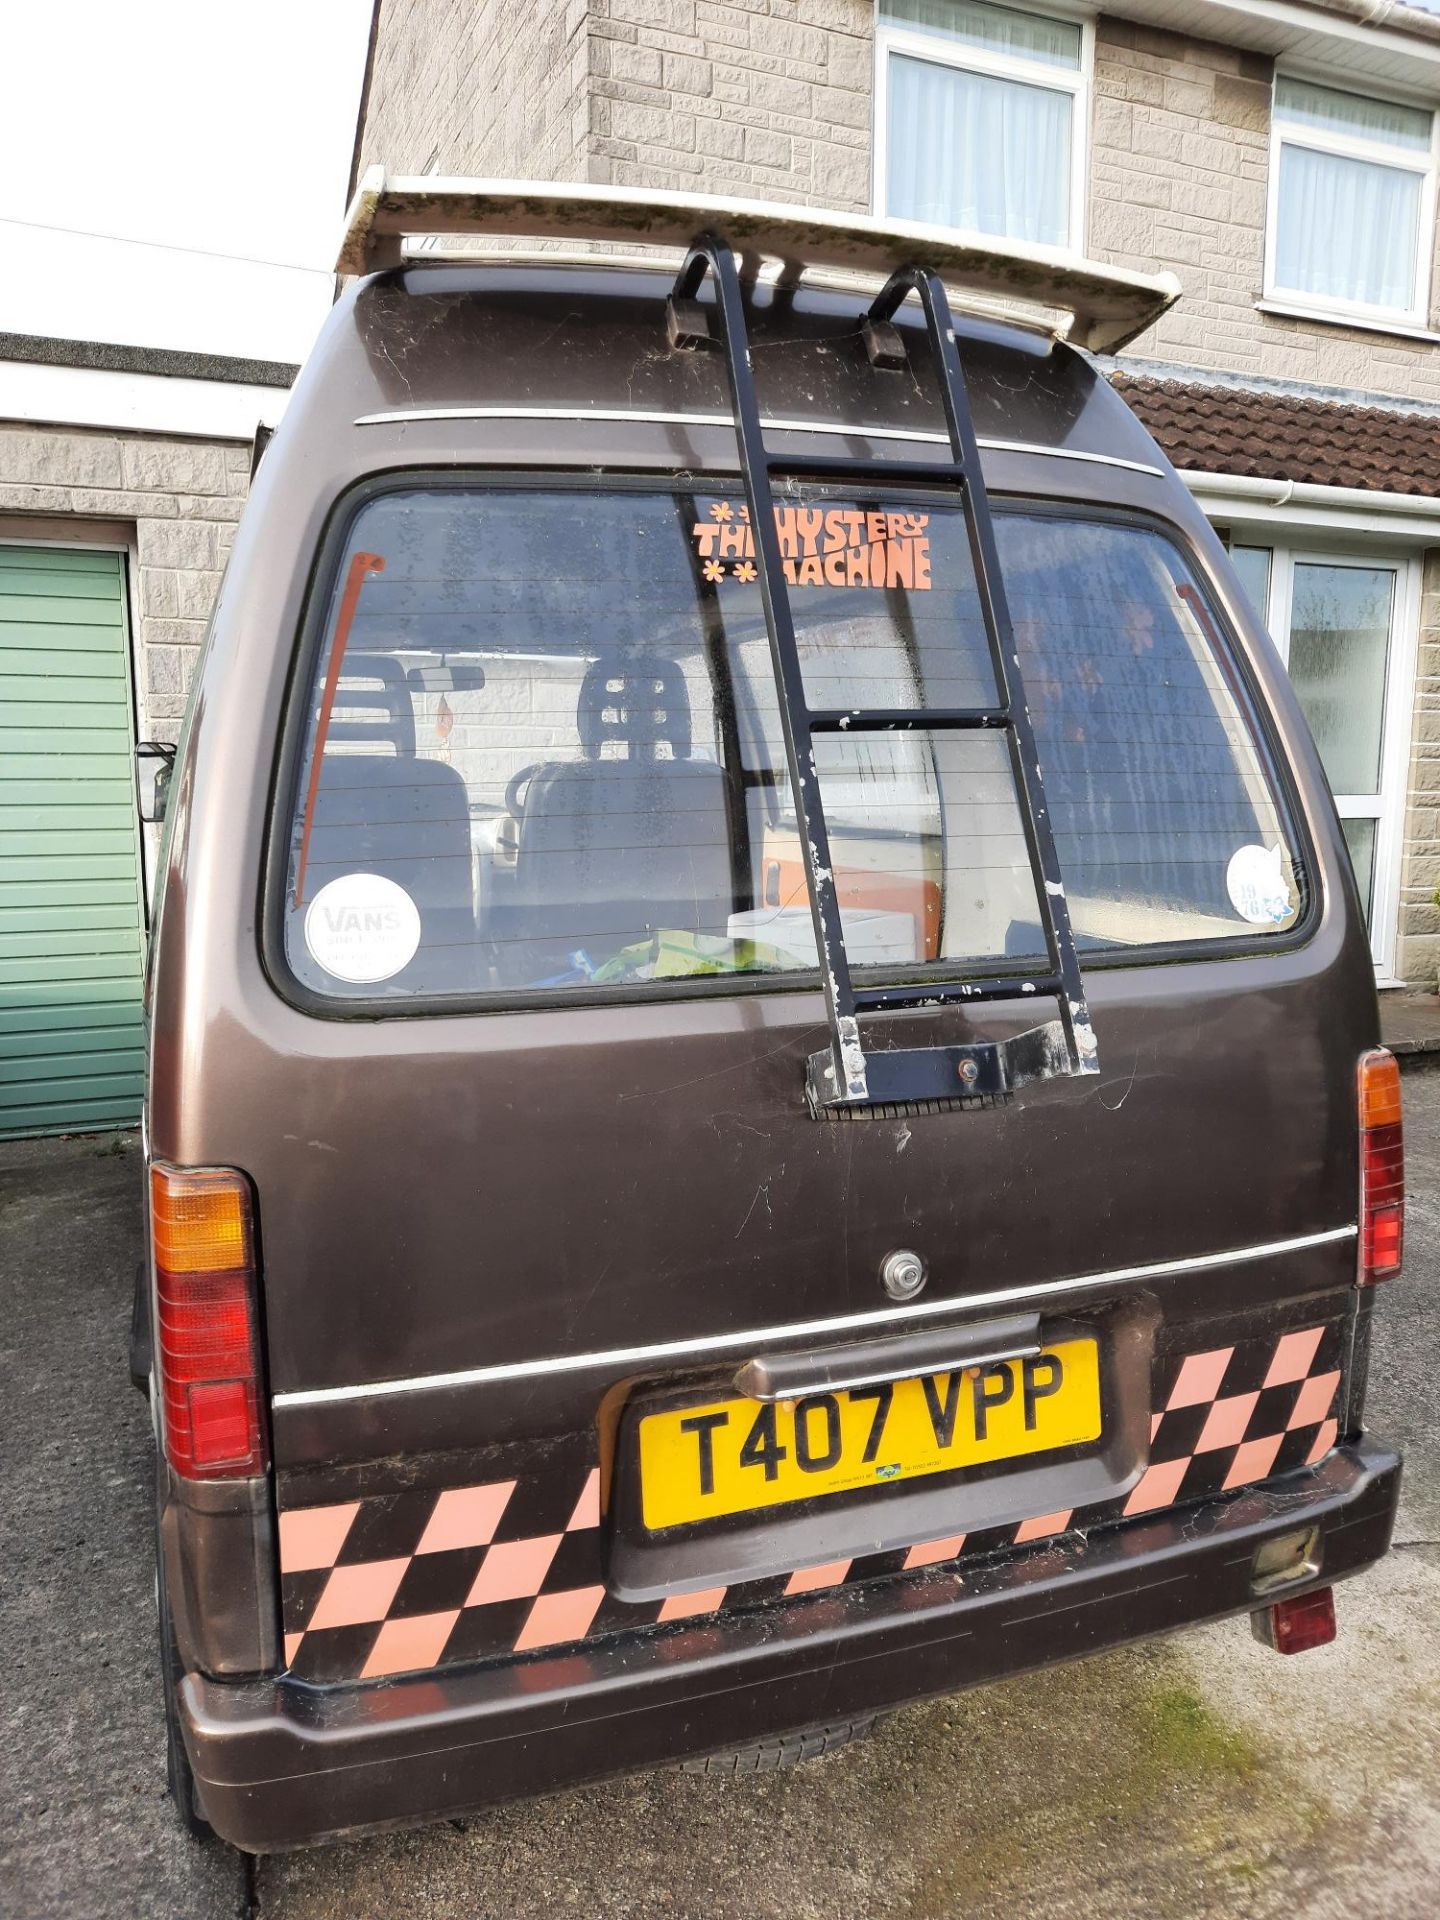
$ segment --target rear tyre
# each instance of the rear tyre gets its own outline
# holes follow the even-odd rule
[[[788,1769],[803,1761],[821,1757],[866,1736],[880,1726],[888,1716],[877,1713],[841,1723],[809,1729],[792,1735],[781,1736],[728,1752],[681,1762],[681,1771],[714,1777],[735,1777]]]
[[[180,1823],[195,1840],[214,1840],[214,1831],[202,1813],[179,1722],[175,1695],[184,1670],[175,1637],[164,1572],[158,1524],[155,1541],[156,1557],[156,1597],[161,1681],[165,1716],[167,1785]]]

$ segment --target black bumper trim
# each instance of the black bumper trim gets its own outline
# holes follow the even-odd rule
[[[1255,1607],[1249,1575],[1255,1549],[1264,1539],[1311,1523],[1321,1527],[1323,1563],[1312,1587],[1359,1572],[1385,1554],[1394,1521],[1400,1459],[1373,1440],[1338,1447],[1323,1463],[1217,1500],[1006,1553],[983,1564],[822,1593],[767,1610],[535,1658],[323,1690],[290,1681],[232,1684],[189,1675],[180,1688],[180,1714],[205,1813],[222,1837],[253,1852],[304,1844],[359,1830],[457,1816],[499,1801],[552,1792],[969,1686]]]

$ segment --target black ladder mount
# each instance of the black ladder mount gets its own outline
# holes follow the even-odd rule
[[[714,232],[694,240],[667,307],[671,344],[697,346],[710,338],[707,313],[697,302],[707,275],[714,278],[720,341],[726,365],[790,777],[831,1033],[830,1046],[807,1062],[807,1093],[812,1112],[827,1118],[934,1102],[993,1105],[1029,1081],[1058,1075],[1098,1073],[1099,1067],[1005,594],[992,520],[947,298],[937,273],[917,266],[895,271],[861,322],[868,345],[890,338],[889,322],[912,291],[920,297],[945,409],[950,445],[949,460],[871,460],[771,453],[766,448],[755,391],[741,285],[731,246]],[[1047,968],[1037,974],[856,989],[851,978],[813,742],[818,733],[910,730],[1004,730],[1047,952]],[[775,474],[787,479],[943,485],[959,491],[999,700],[994,708],[812,711],[807,703],[770,485]],[[915,1048],[866,1048],[860,1016],[960,1004],[1055,998],[1060,1017],[1004,1040]]]

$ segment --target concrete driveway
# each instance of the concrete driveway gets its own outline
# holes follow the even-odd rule
[[[1431,1411],[1440,1355],[1440,1071],[1429,1067],[1406,1078],[1411,1201],[1407,1277],[1384,1295],[1372,1377],[1371,1422],[1409,1453],[1398,1548],[1382,1568],[1340,1590],[1338,1645],[1288,1662],[1263,1651],[1237,1622],[902,1713],[870,1742],[785,1776],[724,1782],[660,1774],[414,1834],[253,1863],[184,1840],[165,1805],[148,1562],[149,1438],[146,1412],[124,1378],[124,1336],[137,1234],[138,1161],[133,1144],[86,1140],[0,1146],[0,1419],[6,1439],[0,1632],[9,1663],[0,1711],[0,1910],[9,1919],[146,1920],[402,1920],[411,1914],[505,1920],[566,1913],[834,1920],[877,1909],[902,1920],[1129,1919],[1432,1920],[1440,1865],[1440,1445]]]

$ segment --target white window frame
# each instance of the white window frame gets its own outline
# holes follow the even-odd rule
[[[1267,547],[1271,556],[1267,607],[1259,609],[1288,672],[1295,564],[1394,568],[1396,579],[1386,667],[1379,776],[1375,795],[1334,795],[1340,818],[1368,818],[1376,820],[1370,924],[1371,948],[1379,985],[1399,985],[1394,972],[1417,659],[1422,566],[1419,556],[1389,548],[1353,547],[1320,539],[1296,541],[1287,527],[1235,524],[1230,528],[1233,545]]]
[[[1080,63],[1074,70],[945,41],[941,36],[888,24],[876,13],[872,182],[872,209],[879,218],[887,215],[888,83],[890,55],[897,54],[964,71],[978,73],[1070,94],[1073,104],[1067,241],[1062,247],[1046,249],[1071,257],[1083,257],[1086,243],[1089,131],[1094,63],[1094,17],[1069,4],[1043,6],[994,0],[1009,10],[1076,25],[1081,29]],[[1002,236],[956,227],[955,232],[972,235],[979,245],[992,245]]]
[[[1276,72],[1272,85],[1263,285],[1263,301],[1303,315],[1368,323],[1392,321],[1397,327],[1427,329],[1429,324],[1438,171],[1440,167],[1440,116],[1432,104],[1403,99],[1330,76],[1289,69]],[[1407,308],[1338,299],[1283,285],[1275,279],[1279,214],[1280,156],[1283,145],[1376,163],[1422,177],[1414,269],[1415,301]],[[1284,79],[1352,94],[1360,98],[1431,112],[1431,138],[1429,151],[1405,150],[1376,141],[1281,122],[1275,106],[1279,85]]]

